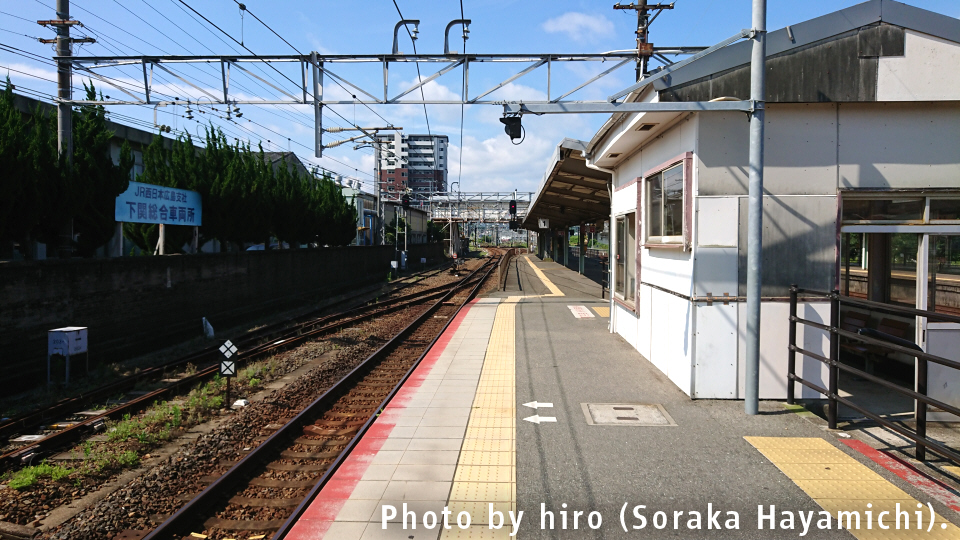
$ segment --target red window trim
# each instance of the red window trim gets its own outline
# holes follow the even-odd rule
[[[635,305],[631,305],[625,300],[618,298],[614,294],[614,302],[622,307],[635,314],[636,314],[636,309]]]
[[[643,180],[679,163],[683,163],[684,187],[684,211],[682,236],[684,240],[680,243],[646,243],[646,231],[644,226],[641,238],[645,239],[640,247],[663,249],[681,249],[685,251],[690,248],[692,240],[692,221],[693,195],[692,184],[693,152],[685,152],[657,166],[647,170],[643,176]],[[642,214],[641,224],[646,221],[645,194],[646,188],[642,185],[638,190],[638,213]]]

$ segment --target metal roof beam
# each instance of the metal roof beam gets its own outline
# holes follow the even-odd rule
[[[538,204],[544,203],[589,211],[604,212],[609,213],[610,205],[608,201],[600,202],[591,202],[584,200],[579,200],[569,199],[559,196],[553,195],[548,191],[539,199]]]
[[[743,101],[695,102],[633,102],[629,103],[613,102],[584,102],[534,103],[512,102],[503,104],[504,114],[510,115],[521,114],[573,114],[596,113],[610,114],[623,113],[660,112],[692,112],[715,111],[728,111],[751,112],[756,108],[751,100]]]

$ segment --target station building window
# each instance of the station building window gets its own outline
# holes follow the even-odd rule
[[[842,196],[840,252],[840,292],[845,295],[951,314],[960,314],[960,194],[916,195],[875,194],[846,194]]]
[[[645,173],[637,189],[638,200],[637,208],[643,210],[642,225],[642,242],[644,247],[665,247],[686,249],[690,244],[690,221],[692,215],[693,195],[691,191],[693,154],[689,151]]]
[[[683,244],[684,189],[683,164],[677,164],[647,178],[645,184],[646,188],[647,242],[657,244]]]
[[[616,227],[615,234],[616,238],[615,269],[615,293],[618,298],[633,305],[635,299],[636,283],[636,213],[630,213],[616,217]]]

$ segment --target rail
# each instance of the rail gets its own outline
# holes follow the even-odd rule
[[[430,288],[419,292],[316,318],[315,313],[273,324],[234,340],[243,350],[234,358],[242,364],[297,345],[307,340],[408,306],[443,295],[450,288],[449,284]],[[106,420],[119,418],[125,414],[132,413],[214,376],[220,370],[215,362],[190,375],[114,407],[97,416],[92,416],[37,440],[0,455],[0,468],[9,464],[11,460],[33,459],[52,450],[81,439]],[[140,381],[160,376],[168,370],[191,363],[220,358],[217,347],[213,346],[108,384],[73,398],[61,401],[48,408],[12,419],[0,426],[0,437],[12,431],[38,425],[45,419],[64,414],[81,406],[133,387]],[[394,293],[414,283],[394,289]],[[464,283],[472,277],[467,277],[459,283]]]
[[[960,323],[960,317],[843,296],[836,290],[829,292],[804,289],[792,285],[790,291],[788,355],[787,403],[795,404],[795,382],[812,389],[828,398],[827,418],[829,429],[836,429],[839,403],[847,406],[884,427],[914,442],[916,460],[925,461],[927,449],[960,465],[960,452],[927,437],[927,413],[930,406],[960,418],[960,408],[928,396],[928,368],[930,362],[960,371],[960,362],[927,353],[914,343],[868,328],[853,332],[841,328],[840,311],[842,305],[864,308],[873,312],[912,317],[924,317],[930,320],[954,323]],[[840,362],[840,338],[844,338],[890,352],[905,354],[916,358],[916,391],[906,388],[867,372]],[[890,391],[914,399],[916,428],[912,429],[903,424],[896,424],[839,394],[839,380],[841,371],[880,385]],[[797,324],[801,324],[829,333],[829,358],[797,346]],[[824,388],[796,374],[796,353],[819,361],[829,367],[828,388]],[[801,293],[807,300],[826,299],[830,301],[830,320],[828,325],[797,316],[798,297]]]
[[[514,248],[504,250],[501,260],[498,264],[498,287],[501,291],[505,290],[507,278],[508,277],[510,264],[512,260],[516,255],[520,249]]]
[[[326,391],[292,419],[277,430],[226,472],[147,535],[143,540],[153,540],[182,537],[181,533],[197,521],[198,517],[216,504],[242,481],[268,462],[306,426],[321,416],[351,387],[361,380],[395,349],[423,323],[433,318],[434,313],[446,304],[482,270],[488,269],[477,281],[465,299],[457,308],[456,313],[476,295],[486,279],[499,264],[500,258],[481,267],[453,286],[430,307],[396,335]],[[333,462],[300,504],[271,538],[281,539],[292,526],[376,419],[378,413],[374,413],[347,444],[345,449]],[[443,332],[455,318],[455,314],[448,318],[442,328],[396,386],[375,410],[381,411],[400,388]]]

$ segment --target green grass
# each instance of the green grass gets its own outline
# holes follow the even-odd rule
[[[55,481],[59,481],[67,477],[75,471],[72,469],[58,465],[52,465],[44,460],[41,464],[24,468],[12,474],[7,484],[10,488],[19,490],[36,484],[39,479],[43,477],[48,477]]]

